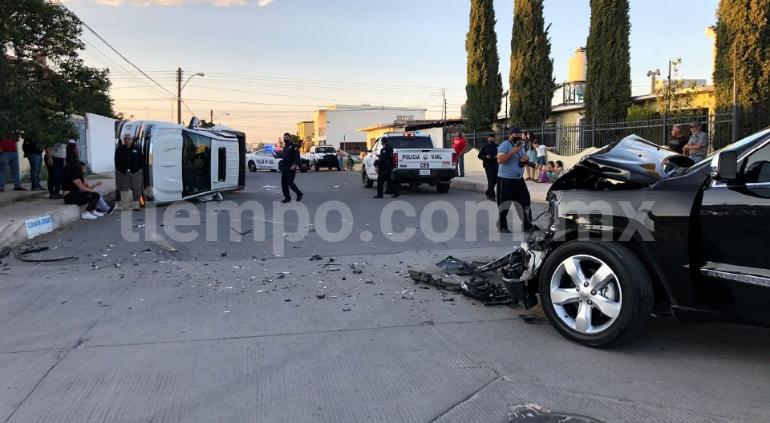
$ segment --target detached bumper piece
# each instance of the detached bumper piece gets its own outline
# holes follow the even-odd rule
[[[535,296],[528,293],[525,269],[529,259],[529,253],[523,248],[516,248],[511,253],[486,263],[475,262],[469,263],[451,256],[436,264],[445,273],[439,274],[432,274],[428,272],[409,270],[410,277],[417,283],[430,285],[439,289],[457,292],[479,301],[488,306],[516,304],[520,302],[528,308],[538,303]]]

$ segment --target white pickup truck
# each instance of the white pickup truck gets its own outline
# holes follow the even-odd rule
[[[438,192],[445,193],[449,191],[451,179],[456,176],[457,158],[452,149],[435,148],[430,137],[422,135],[406,133],[388,133],[377,139],[372,149],[364,159],[362,170],[362,180],[365,187],[372,187],[377,178],[377,173],[374,164],[380,153],[383,138],[387,138],[394,151],[394,165],[393,178],[396,183],[409,183],[412,187],[424,183],[435,186]]]

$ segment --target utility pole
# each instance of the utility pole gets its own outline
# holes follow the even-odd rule
[[[676,60],[669,60],[668,65],[667,87],[665,91],[667,104],[666,109],[664,116],[663,128],[662,141],[666,139],[668,132],[668,124],[671,107],[672,98],[675,94],[672,84],[672,72],[675,65],[679,65],[681,62],[681,58],[677,58]]]
[[[182,123],[181,114],[181,102],[182,80],[182,70],[180,66],[177,71],[177,123],[180,124]]]
[[[214,115],[213,114],[213,109],[210,109],[210,119],[209,123],[212,124],[213,124]]]
[[[443,108],[443,121],[446,122],[447,118],[447,107],[446,92],[445,88],[442,88]]]
[[[737,93],[737,79],[736,75],[737,69],[737,57],[735,44],[733,44],[733,58],[732,81],[732,125],[731,142],[736,142],[738,138],[738,116]]]

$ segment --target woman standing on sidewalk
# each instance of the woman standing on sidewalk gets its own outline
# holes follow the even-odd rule
[[[533,141],[531,138],[527,138],[526,147],[527,152],[528,162],[533,164],[537,162],[537,152]],[[537,174],[537,169],[531,166],[527,166],[525,170],[526,174],[525,180],[535,181]]]

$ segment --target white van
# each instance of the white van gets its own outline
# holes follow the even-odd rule
[[[139,142],[145,157],[144,176],[145,200],[160,203],[168,203],[222,192],[239,190],[245,188],[245,134],[230,128],[219,126],[208,128],[197,127],[197,119],[193,118],[189,127],[166,122],[150,121],[121,121],[116,128],[117,141],[121,143],[124,135],[129,134],[135,142]]]

